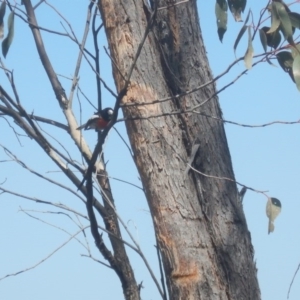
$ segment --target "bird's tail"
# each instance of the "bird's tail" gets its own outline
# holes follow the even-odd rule
[[[274,231],[274,225],[272,221],[270,220],[269,219],[268,233],[269,234]]]
[[[85,128],[86,127],[86,123],[82,125],[77,128],[77,130],[81,130]]]

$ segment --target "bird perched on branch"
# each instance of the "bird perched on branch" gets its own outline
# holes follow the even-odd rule
[[[83,130],[95,129],[96,131],[100,131],[104,129],[106,129],[105,128],[111,120],[113,113],[113,109],[108,107],[104,109],[99,112],[94,114],[86,123],[77,128],[77,130],[78,130],[85,129]]]

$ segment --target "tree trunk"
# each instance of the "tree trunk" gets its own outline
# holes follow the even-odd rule
[[[130,80],[129,88],[121,103],[124,107],[123,111],[126,118],[139,116],[140,120],[126,120],[127,129],[152,216],[159,245],[161,251],[170,299],[261,299],[257,280],[250,235],[247,226],[235,183],[218,177],[234,178],[229,151],[223,125],[220,121],[209,117],[223,118],[216,96],[194,110],[202,114],[192,113],[171,114],[179,111],[184,112],[200,104],[215,93],[215,87],[213,83],[195,92],[179,97],[173,96],[193,89],[212,80],[199,25],[196,2],[190,1],[166,8],[158,9],[170,5],[169,1],[157,1],[158,8],[153,27],[146,39]],[[118,91],[124,87],[124,79],[128,74],[152,13],[143,0],[99,0],[99,5],[106,32],[113,61],[113,73]],[[199,173],[193,170],[185,171],[193,149],[198,150],[191,162]],[[172,96],[171,100],[150,104],[153,100],[166,98]],[[129,106],[134,103],[144,103],[145,105]],[[164,116],[151,118],[160,115]]]

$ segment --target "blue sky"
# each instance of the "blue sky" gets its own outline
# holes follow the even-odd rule
[[[268,235],[267,228],[268,221],[265,213],[266,199],[262,194],[248,191],[244,199],[244,209],[254,248],[262,299],[286,300],[289,285],[300,260],[300,244],[298,236],[300,206],[299,201],[299,125],[274,125],[263,128],[247,128],[225,124],[236,180],[255,189],[267,191],[268,195],[281,199],[282,212],[276,220],[274,233]],[[87,252],[76,240],[72,240],[35,269],[0,281],[0,297],[5,300],[24,299],[122,299],[122,290],[114,272],[83,256]],[[65,215],[49,214],[59,210],[2,193],[0,200],[0,277],[31,267],[46,257],[70,238],[61,228],[72,234],[78,232],[77,220],[73,215],[71,219]],[[239,123],[256,125],[276,121],[295,121],[300,119],[300,95],[290,77],[279,68],[264,63],[256,66],[218,96],[225,119]],[[27,110],[41,116],[48,116],[60,122],[66,123],[36,53],[29,27],[16,17],[14,42],[3,64],[14,71],[15,80],[22,103]],[[158,270],[151,217],[142,191],[131,186],[111,179],[118,212],[142,248],[157,275]],[[0,163],[0,183],[6,179],[4,187],[26,195],[57,203],[63,203],[85,214],[85,207],[76,197],[35,177],[16,163],[11,161]],[[222,44],[218,40],[213,1],[198,0],[199,16],[206,48],[213,74],[218,76],[234,59],[233,45],[242,23],[235,23],[232,16],[228,15],[229,25]],[[0,118],[2,128],[0,142],[11,150],[31,168],[64,184],[72,186],[33,141],[20,136],[21,146],[5,120]],[[70,90],[70,78],[74,72],[78,51],[73,42],[62,37],[43,33],[48,53],[57,73],[63,75],[60,79],[68,95]],[[105,151],[110,176],[140,185],[137,172],[126,147],[112,130],[105,145]],[[75,32],[80,40],[86,14],[88,1],[50,1],[71,22]],[[146,300],[159,299],[156,289],[141,260],[132,250],[128,250],[138,282],[143,281],[142,297]],[[96,88],[94,74],[84,61],[80,74],[80,86],[86,95],[96,104]],[[64,32],[59,19],[49,7],[42,5],[37,10],[38,20],[41,26]],[[66,133],[46,125],[42,125],[43,129],[60,140],[78,162],[83,161],[73,143],[68,140]],[[114,89],[109,59],[102,49],[106,43],[102,34],[100,41],[101,47],[101,73],[110,87]],[[244,70],[244,65],[241,61],[231,72],[218,81],[217,87],[222,88]],[[248,1],[246,12],[251,7],[256,22],[260,12],[267,1]],[[295,279],[289,299],[298,300],[300,292],[300,274]],[[80,96],[83,121],[95,111]],[[87,228],[88,243],[94,256],[102,261]],[[104,106],[114,106],[114,99],[107,91],[103,90]],[[86,132],[85,137],[92,150],[97,140],[94,132]],[[245,35],[237,50],[237,57],[243,56],[246,50],[247,39]],[[32,215],[57,226],[52,227],[26,215],[19,210],[33,210]],[[255,54],[263,53],[258,35],[254,42]],[[9,89],[6,77],[0,71],[0,83]],[[74,110],[80,119],[78,98],[74,98]],[[119,123],[115,126],[126,137],[124,125]],[[9,159],[0,148],[0,161]],[[299,3],[290,8],[299,12]],[[77,237],[84,243],[82,234]],[[91,38],[87,45],[91,48]],[[129,241],[128,236],[124,233],[125,239]]]

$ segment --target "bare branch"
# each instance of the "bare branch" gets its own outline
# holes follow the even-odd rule
[[[95,111],[97,110],[96,106],[92,103],[84,93],[80,87],[79,83],[77,86],[77,97],[80,103],[78,92],[79,91],[87,101],[95,110]],[[81,125],[82,125],[81,121],[80,124]]]
[[[50,205],[64,210],[69,211],[87,220],[88,220],[88,217],[73,209],[63,204],[59,203],[55,203],[48,201],[43,200],[35,197],[32,197],[17,193],[13,191],[6,189],[1,186],[0,187],[0,191],[4,192],[1,194],[7,193],[15,196],[42,204]]]
[[[17,103],[20,104],[20,101],[17,90],[16,89],[15,83],[14,82],[13,71],[9,71],[8,73],[7,69],[8,70],[5,66],[2,60],[0,58],[0,63],[2,67],[5,72],[4,72],[9,81],[11,86],[16,99]]]
[[[269,198],[267,194],[265,194],[269,191],[263,191],[252,188],[241,183],[231,178],[219,176],[217,176],[206,174],[194,168],[190,163],[190,161],[186,162],[186,160],[181,156],[178,153],[174,148],[173,145],[169,144],[167,140],[166,140],[164,136],[156,126],[149,120],[149,121],[172,150],[181,160],[187,164],[188,168],[203,176],[208,178],[212,178],[218,180],[223,180],[232,182],[236,183],[236,184],[258,193],[262,194],[268,198]]]
[[[291,282],[289,288],[287,296],[287,299],[289,299],[289,295],[293,284],[295,278],[300,268],[300,264],[299,264],[295,272]]]
[[[124,279],[120,273],[119,267],[113,255],[107,248],[105,245],[101,235],[99,234],[97,221],[93,210],[93,203],[92,205],[93,197],[93,191],[92,182],[91,178],[87,180],[87,200],[86,205],[90,221],[91,232],[95,241],[95,243],[100,252],[103,256],[105,259],[109,261],[110,265],[115,271],[118,275],[122,283]]]
[[[81,44],[79,46],[79,52],[76,65],[75,71],[73,77],[72,85],[69,97],[70,105],[72,108],[72,102],[75,88],[77,84],[78,80],[78,76],[82,60],[83,54],[83,50],[85,47],[86,42],[89,30],[89,26],[91,18],[91,11],[94,4],[92,1],[88,7],[88,11],[86,19],[86,24],[82,40]]]
[[[91,259],[96,262],[105,266],[111,269],[113,269],[111,266],[97,259],[95,259],[90,253],[89,255],[81,254],[82,257],[86,257]]]
[[[127,181],[117,178],[109,176],[105,176],[105,175],[100,174],[97,176],[103,176],[107,178],[122,182],[135,187],[143,191],[144,193],[144,189],[140,187],[139,186]]]
[[[59,122],[55,121],[54,120],[42,117],[32,114],[30,114],[29,117],[36,121],[39,121],[44,123],[49,124],[62,129],[68,132],[69,132],[69,127],[66,125]]]
[[[98,8],[97,6],[96,6],[93,17],[92,26],[93,38],[95,53],[95,60],[96,70],[97,74],[100,74],[100,63],[99,65],[100,58],[99,53],[98,38],[98,34],[100,30],[103,26],[103,22],[96,30],[96,19]],[[100,112],[102,109],[102,103],[101,82],[98,76],[96,76],[97,95],[98,97],[98,111]]]
[[[132,158],[134,159],[134,154],[131,149],[131,148],[119,132],[114,126],[113,128],[121,139],[127,148]]]
[[[22,161],[18,159],[16,155],[15,155],[6,147],[1,144],[0,145],[8,155],[11,159],[30,172],[38,177],[43,179],[68,191],[77,197],[84,203],[86,202],[84,198],[83,198],[74,191],[68,187],[41,174],[35,171],[30,168]]]
[[[71,237],[58,247],[45,257],[41,260],[32,266],[14,273],[11,273],[6,275],[2,277],[0,277],[0,281],[4,279],[9,277],[18,275],[25,272],[29,271],[35,268],[47,260],[53,255],[67,244],[80,233],[85,229],[89,228],[91,226],[87,225],[89,226],[86,226],[82,229],[78,231],[74,234]]]
[[[60,227],[46,221],[34,216],[28,212],[31,210],[25,210],[21,207],[20,206],[19,210],[31,218],[32,218],[51,227],[55,228],[65,233],[70,236],[72,236],[73,235],[66,230]],[[51,211],[43,212],[39,211],[39,213],[56,214],[67,216],[69,218],[74,222],[70,215],[67,214],[62,212],[49,212]],[[79,238],[75,237],[73,238],[84,248],[88,251],[88,250],[87,246],[82,243]],[[36,213],[37,213],[37,211],[33,211]],[[80,230],[83,230],[81,227]]]
[[[251,187],[245,185],[231,178],[225,177],[216,176],[210,175],[203,173],[200,171],[196,169],[190,165],[189,164],[190,169],[201,175],[205,177],[212,178],[218,180],[223,180],[233,182],[254,192],[262,194],[268,198],[269,198],[267,194],[265,194],[269,191],[264,191],[255,189]]]

